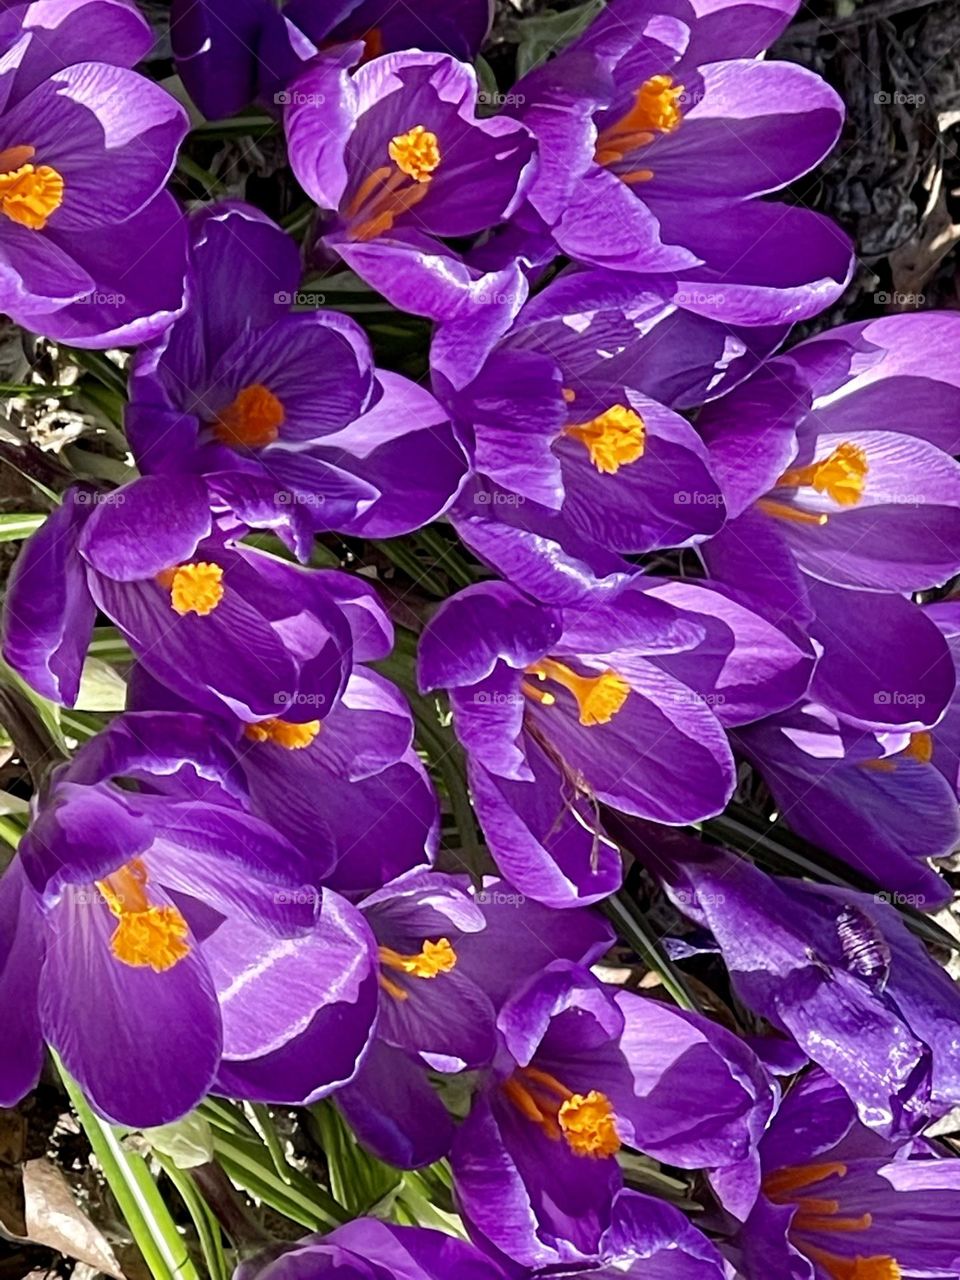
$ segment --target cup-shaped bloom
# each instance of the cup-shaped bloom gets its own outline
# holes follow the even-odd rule
[[[485,925],[484,914],[471,896],[468,878],[417,871],[390,883],[358,904],[378,944],[380,1009],[375,1038],[355,1080],[337,1093],[337,1101],[361,1140],[382,1159],[404,1168],[432,1163],[448,1154],[454,1135],[453,1120],[428,1080],[428,1070],[448,1076],[489,1066],[496,1051],[495,1013],[480,976],[464,973],[460,963],[460,939],[479,936]]]
[[[366,58],[410,48],[445,52],[472,62],[489,29],[492,16],[490,0],[420,0],[416,11],[379,0],[334,0],[321,6],[313,0],[287,0],[280,6],[269,0],[171,0],[171,33],[174,55],[182,79],[194,102],[209,120],[232,115],[257,98],[279,106],[291,100],[286,87],[324,47],[344,41],[362,40]]]
[[[660,879],[678,909],[713,936],[739,999],[792,1041],[842,1087],[856,1107],[861,1123],[886,1134],[910,1133],[960,1101],[960,1078],[953,1046],[960,1001],[955,985],[906,927],[900,913],[885,900],[923,907],[926,901],[899,894],[874,895],[767,875],[744,859],[681,834],[635,824],[629,838],[629,848]]]
[[[349,317],[327,310],[295,312],[301,271],[297,245],[286,233],[251,207],[227,205],[205,211],[191,222],[188,310],[156,345],[140,353],[133,367],[127,427],[135,457],[144,473],[199,473],[216,476],[226,498],[236,507],[257,500],[282,530],[289,524],[291,547],[306,560],[314,532],[330,529],[376,537],[394,536],[431,521],[452,500],[466,468],[465,458],[443,410],[428,392],[395,373],[376,371],[366,335]]]
[[[242,1053],[252,1034],[239,1023],[232,1003],[237,992],[221,988],[223,932],[248,930],[243,962],[256,989],[272,948],[288,953],[315,947],[319,901],[305,858],[265,822],[249,812],[235,764],[207,721],[196,715],[158,713],[122,716],[57,772],[0,887],[0,916],[13,927],[5,936],[0,976],[3,998],[27,1002],[16,1014],[25,1034],[5,1057],[0,1100],[10,1106],[36,1082],[44,1039],[56,1050],[98,1110],[113,1121],[139,1127],[168,1123],[194,1107],[219,1078],[223,1058]],[[316,1092],[350,1075],[366,1043],[374,1011],[369,1005],[353,1027],[362,975],[371,983],[370,951],[360,929],[349,964],[345,946],[336,958],[335,983],[316,959],[313,967],[314,999],[327,1028],[341,1027],[336,1064],[314,1058],[309,1067]],[[293,1013],[276,992],[255,1011],[256,1034],[292,1035]],[[236,1096],[262,1096],[240,1083]],[[352,1053],[352,1065],[344,1074],[342,1058]],[[343,981],[351,963],[358,979]]]
[[[904,895],[921,908],[932,909],[949,898],[950,888],[925,860],[952,852],[960,835],[955,789],[932,762],[935,729],[877,734],[849,725],[819,704],[806,702],[786,712],[737,730],[734,741],[768,782],[783,820],[799,834],[839,858],[881,888]]]
[[[759,1146],[763,1192],[734,1240],[739,1271],[746,1280],[765,1280],[772,1275],[785,1280],[896,1280],[900,1277],[952,1277],[958,1270],[955,1219],[960,1207],[960,1166],[932,1144],[886,1142],[861,1127],[847,1098],[830,1078],[815,1070],[790,1089]]]
[[[104,347],[143,341],[160,333],[183,306],[185,241],[182,214],[164,187],[189,124],[183,108],[158,85],[130,69],[152,46],[152,32],[133,4],[67,0],[53,8],[40,2],[6,5],[0,23],[0,48],[5,68],[0,89],[0,260],[3,264],[0,309],[28,329],[81,346]]]
[[[303,188],[328,215],[321,243],[397,306],[441,321],[475,312],[504,327],[525,294],[525,281],[516,263],[488,275],[473,270],[443,241],[472,237],[499,224],[521,201],[531,173],[534,148],[532,136],[520,122],[500,116],[477,119],[478,84],[473,68],[445,54],[413,51],[390,54],[351,70],[363,50],[361,45],[345,46],[321,59],[292,86],[285,117],[291,164]]]
[[[762,583],[762,593],[785,611],[800,615],[809,578],[876,591],[905,592],[929,588],[947,580],[960,566],[960,466],[953,457],[960,452],[960,318],[949,312],[881,318],[828,331],[800,344],[725,397],[705,408],[697,424],[708,444],[732,521],[704,550],[711,572],[723,579]]]
[[[293,722],[313,722],[333,707],[349,676],[351,629],[322,575],[234,542],[214,529],[209,492],[200,477],[146,477],[104,496],[78,485],[67,492],[63,502],[25,546],[17,562],[5,602],[3,643],[6,660],[39,692],[57,702],[72,704],[77,696],[82,663],[98,607],[116,624],[147,671],[198,708],[255,722],[282,713]]]
[[[719,531],[724,521],[723,497],[709,467],[709,453],[690,423],[654,398],[661,384],[671,382],[671,370],[655,368],[670,361],[671,340],[657,329],[671,309],[654,293],[634,297],[632,306],[595,316],[593,333],[565,303],[566,281],[560,281],[555,312],[547,292],[528,303],[472,381],[458,392],[450,387],[449,402],[457,419],[471,431],[478,484],[467,491],[457,509],[458,516],[498,518],[505,511],[527,530],[553,526],[562,545],[567,526],[572,536],[610,551],[633,553],[690,544]],[[595,355],[600,328],[609,344],[618,326],[628,359],[615,368]],[[670,327],[676,341],[696,340],[687,330],[701,331],[706,342],[713,324],[683,313]],[[444,383],[441,360],[437,381]]]
[[[441,1280],[504,1280],[504,1273],[497,1264],[469,1242],[429,1229],[401,1226],[371,1218],[359,1218],[326,1235],[311,1235],[291,1244],[277,1246],[243,1263],[235,1274],[234,1280],[295,1280],[304,1275],[336,1275],[337,1280]]]
[[[615,1156],[624,1145],[681,1167],[716,1168],[741,1163],[762,1131],[774,1102],[770,1083],[756,1058],[739,1038],[698,1016],[602,984],[582,967],[558,960],[503,1007],[497,1021],[505,1049],[456,1138],[451,1159],[456,1193],[471,1234],[526,1267],[544,1267],[596,1254],[623,1179]]]
[[[844,117],[841,100],[819,77],[798,66],[757,57],[788,21],[794,6],[784,3],[766,7],[760,20],[749,4],[727,5],[722,19],[697,3],[661,4],[656,0],[618,0],[605,8],[577,41],[517,83],[515,112],[536,134],[542,160],[528,200],[565,254],[577,261],[635,273],[665,273],[677,279],[677,299],[708,315],[749,324],[785,324],[817,313],[843,290],[852,263],[849,240],[831,223],[818,215],[756,199],[791,182],[817,164],[835,143]]]
[[[802,692],[809,677],[809,656],[755,615],[708,589],[639,579],[615,593],[562,609],[536,604],[504,583],[486,583],[465,590],[443,605],[425,630],[420,649],[420,686],[449,690],[457,735],[467,751],[474,803],[491,849],[504,876],[523,893],[555,907],[593,902],[615,890],[621,878],[620,854],[601,830],[599,804],[666,823],[690,823],[721,811],[733,790],[733,764],[724,726],[757,718],[765,704],[790,705]]]

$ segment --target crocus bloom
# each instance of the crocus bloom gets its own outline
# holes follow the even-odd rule
[[[375,593],[362,579],[331,571],[318,571],[321,583],[351,629],[351,667],[345,688],[332,706],[322,705],[300,695],[288,706],[280,694],[273,716],[250,722],[222,707],[218,727],[235,752],[237,766],[245,778],[252,808],[302,851],[319,883],[349,895],[371,892],[405,871],[432,863],[438,839],[440,813],[432,783],[413,747],[413,721],[408,705],[396,687],[363,664],[387,657],[393,646],[393,629]],[[131,678],[128,705],[135,709],[190,709],[190,702],[155,682],[138,663]]]
[[[899,912],[875,895],[767,875],[742,858],[677,833],[635,824],[628,839],[630,849],[661,880],[678,909],[713,936],[740,1000],[794,1042],[842,1087],[856,1107],[861,1122],[885,1134],[907,1133],[960,1102],[960,1075],[955,1058],[960,995],[952,981],[905,926]]]
[[[792,16],[794,3],[766,5],[759,20],[751,4],[725,5],[721,16],[706,3],[660,4],[655,0],[614,0],[577,41],[517,83],[515,112],[537,135],[541,154],[539,173],[528,197],[533,210],[551,231],[560,250],[574,260],[633,273],[662,273],[676,280],[676,299],[714,317],[747,324],[785,324],[817,313],[843,290],[851,265],[850,243],[830,221],[810,212],[756,199],[789,184],[819,162],[834,145],[844,117],[841,99],[818,77],[796,65],[757,58]]]
[[[245,987],[261,985],[271,946],[286,954],[317,947],[318,896],[303,857],[267,824],[248,811],[233,762],[201,716],[158,713],[120,717],[59,770],[0,886],[0,915],[14,926],[5,938],[0,979],[4,1002],[15,997],[25,1038],[10,1045],[0,1076],[0,1102],[10,1106],[36,1083],[43,1039],[56,1049],[95,1107],[111,1120],[138,1127],[167,1123],[195,1107],[223,1071],[235,1096],[264,1097],[264,1092],[223,1067],[222,1058],[266,1056],[270,1036],[281,1042],[294,1034],[294,1014],[276,990],[260,1001],[252,1028]],[[320,925],[332,970],[314,961],[311,986],[314,1009],[327,1038],[335,1026],[339,1049],[332,1060],[316,1056],[303,1066],[316,1097],[351,1075],[366,1044],[374,1012],[369,999],[373,974],[362,922],[348,944],[343,929],[327,920]],[[226,967],[221,931],[246,930],[243,960],[231,986],[220,982]],[[204,803],[197,803],[196,788],[204,784]]]
[[[474,69],[445,54],[413,51],[386,55],[351,71],[363,48],[354,44],[331,53],[294,83],[285,115],[291,165],[303,188],[327,214],[321,243],[398,307],[442,321],[473,314],[477,325],[504,328],[525,296],[526,282],[517,263],[488,274],[473,271],[442,241],[474,236],[500,223],[521,201],[533,167],[534,141],[524,125],[502,116],[476,118],[478,86]]]
[[[3,264],[0,309],[27,329],[80,346],[105,347],[143,341],[161,332],[183,305],[184,220],[173,198],[163,189],[188,126],[184,109],[159,86],[130,69],[152,46],[152,31],[132,3],[65,0],[57,4],[35,3],[7,4],[0,18],[0,50],[5,68],[0,89],[0,260]]]
[[[600,551],[593,561],[602,572],[610,552],[633,553],[696,543],[721,529],[725,517],[722,493],[710,470],[708,451],[690,423],[655,399],[660,386],[674,382],[675,341],[690,361],[690,344],[699,342],[706,368],[710,353],[719,360],[723,342],[719,327],[687,313],[666,324],[669,308],[657,294],[640,295],[597,316],[597,302],[592,303],[590,316],[574,311],[568,281],[559,281],[529,302],[474,379],[459,390],[444,376],[444,351],[434,363],[435,384],[472,440],[476,481],[467,487],[454,511],[454,521],[465,540],[483,554],[485,524],[500,521],[518,529],[517,536],[551,540],[564,548],[595,543]],[[462,361],[451,361],[451,376],[459,377]],[[598,295],[607,297],[601,273],[597,272]],[[596,353],[599,344],[605,344],[606,360]],[[609,349],[620,347],[618,361]]]
[[[295,1280],[304,1275],[334,1274],[341,1280],[434,1280],[505,1280],[499,1266],[470,1243],[433,1230],[402,1226],[370,1218],[360,1218],[340,1227],[328,1235],[308,1236],[295,1243],[275,1246],[265,1253],[242,1264],[233,1280]]]
[[[72,704],[76,699],[83,660],[98,607],[115,622],[149,673],[198,707],[217,714],[227,710],[248,722],[273,717],[281,707],[289,720],[311,723],[333,708],[350,672],[350,626],[320,575],[237,543],[214,530],[208,490],[199,477],[146,477],[104,496],[77,485],[24,547],[11,580],[4,609],[4,653],[7,660],[39,692],[57,702]]]
[[[789,711],[737,730],[735,742],[768,782],[783,820],[801,835],[840,858],[882,888],[903,894],[921,908],[932,909],[949,897],[949,887],[924,859],[951,853],[960,835],[955,788],[932,763],[934,731],[875,733],[853,727],[816,703],[803,703]]]
[[[427,1079],[427,1069],[450,1074],[486,1067],[496,1051],[495,1014],[481,983],[461,972],[458,950],[461,935],[473,936],[484,929],[484,914],[470,897],[468,879],[427,872],[405,876],[366,898],[359,906],[378,943],[380,974],[380,1013],[374,1041],[354,1082],[338,1092],[337,1101],[358,1135],[379,1157],[403,1168],[432,1163],[448,1154],[453,1138],[453,1121]]]
[[[193,100],[208,118],[217,119],[234,114],[257,98],[278,104],[290,100],[284,88],[323,47],[345,40],[362,40],[367,58],[408,48],[442,51],[471,62],[486,35],[492,17],[490,0],[420,0],[416,11],[381,0],[337,0],[319,5],[315,0],[286,0],[281,9],[271,0],[171,0],[171,33],[178,70]]]
[[[455,1190],[471,1234],[524,1266],[545,1267],[596,1254],[622,1180],[616,1154],[624,1144],[681,1167],[712,1168],[745,1160],[768,1118],[773,1101],[769,1082],[754,1055],[736,1036],[695,1015],[599,983],[586,969],[558,960],[503,1007],[497,1023],[506,1049],[457,1134],[452,1155]]]
[[[705,551],[714,576],[762,583],[761,592],[785,611],[801,612],[809,579],[878,591],[907,592],[939,585],[960,568],[960,465],[952,457],[960,451],[960,317],[946,312],[886,317],[825,332],[797,346],[721,400],[706,407],[696,423],[708,442],[732,520]]]
[[[852,1106],[830,1078],[813,1071],[788,1093],[759,1146],[764,1191],[735,1239],[732,1251],[744,1280],[876,1280],[897,1280],[901,1277],[954,1277],[960,1264],[954,1226],[960,1207],[960,1166],[930,1144],[885,1142],[857,1124]]]
[[[146,473],[200,473],[215,476],[233,508],[257,500],[262,524],[272,510],[280,532],[289,524],[293,549],[306,560],[315,531],[332,530],[388,538],[428,523],[451,501],[465,472],[465,458],[442,409],[428,392],[397,374],[375,370],[366,334],[346,316],[330,311],[291,312],[301,276],[298,245],[277,226],[251,207],[227,205],[204,211],[191,222],[190,307],[158,344],[140,354],[133,368],[126,427],[137,462]]]
[[[733,763],[723,725],[757,718],[765,704],[791,705],[810,678],[808,655],[751,614],[707,589],[637,579],[615,595],[561,609],[535,604],[504,583],[486,583],[467,589],[445,603],[427,626],[420,647],[420,686],[449,690],[456,732],[467,750],[473,800],[491,849],[504,876],[523,893],[555,907],[592,902],[615,890],[621,880],[620,854],[601,832],[598,804],[669,823],[689,823],[722,810],[733,788]]]

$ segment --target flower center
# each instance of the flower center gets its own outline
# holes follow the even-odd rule
[[[418,183],[429,182],[432,174],[441,164],[441,156],[437,136],[422,125],[417,125],[405,133],[394,137],[389,144],[388,151],[390,157],[401,171]]]
[[[0,152],[0,210],[13,221],[32,230],[43,230],[49,217],[62,205],[65,186],[63,177],[56,169],[45,165],[36,167],[30,162],[35,153],[33,146],[15,146]]]
[[[156,579],[160,586],[170,590],[172,608],[182,616],[192,611],[202,617],[210,614],[221,602],[225,590],[222,584],[223,570],[219,565],[206,562],[195,562],[162,571]]]
[[[437,135],[421,125],[416,125],[405,133],[394,136],[388,145],[388,153],[393,164],[379,167],[364,180],[346,208],[345,216],[350,224],[349,235],[354,241],[369,241],[392,229],[397,217],[418,204],[428,193],[433,174],[439,167],[442,159]]]
[[[824,1198],[796,1193],[805,1192],[830,1178],[844,1178],[848,1167],[841,1163],[824,1163],[815,1165],[789,1167],[778,1170],[763,1179],[763,1190],[768,1199],[779,1205],[796,1205],[796,1211],[790,1225],[791,1240],[803,1253],[829,1273],[833,1280],[900,1280],[901,1272],[896,1260],[886,1255],[845,1257],[809,1243],[793,1240],[794,1234],[818,1236],[861,1232],[870,1228],[873,1219],[868,1212],[854,1218],[841,1216],[841,1202],[834,1198]]]
[[[180,912],[173,906],[153,906],[149,901],[146,890],[148,875],[142,861],[135,859],[96,884],[118,922],[110,941],[111,952],[116,959],[129,966],[139,968],[148,967],[157,973],[167,971],[189,954],[188,926]]]
[[[459,961],[456,952],[448,939],[444,937],[436,941],[426,940],[420,952],[415,954],[403,954],[383,945],[378,950],[381,967],[417,979],[433,979],[454,969]],[[410,994],[407,989],[381,971],[380,984],[390,995],[399,1000],[406,1000]]]
[[[246,725],[244,731],[245,737],[256,743],[270,742],[287,750],[300,750],[310,746],[320,731],[321,725],[319,720],[302,723],[294,723],[280,719],[272,718],[263,721]]]
[[[579,441],[585,446],[596,469],[603,474],[615,474],[621,466],[634,462],[643,455],[645,448],[645,424],[640,415],[624,405],[617,404],[589,422],[568,426],[564,433]]]
[[[830,498],[840,506],[854,506],[860,501],[869,467],[865,449],[848,441],[843,441],[826,458],[803,467],[788,469],[777,481],[775,490],[807,487]],[[829,518],[826,514],[806,511],[776,499],[761,499],[757,505],[764,513],[782,519],[825,526]]]
[[[565,665],[551,658],[545,658],[525,670],[541,682],[552,681],[567,689],[574,697],[578,705],[580,723],[586,727],[608,723],[622,708],[630,693],[630,686],[617,672],[608,669],[596,676],[581,676]],[[525,681],[521,686],[522,692],[531,700],[548,707],[556,704],[556,695]]]
[[[501,1087],[505,1096],[526,1118],[534,1122],[553,1140],[563,1140],[574,1154],[592,1158],[608,1158],[614,1156],[622,1145],[615,1124],[616,1119],[610,1100],[603,1093],[593,1090],[583,1094],[573,1092],[554,1076],[535,1067],[526,1067],[513,1074]]]
[[[257,383],[242,389],[232,403],[219,414],[212,425],[213,434],[221,443],[236,448],[260,448],[275,441],[285,420],[284,404],[266,387]]]
[[[664,74],[651,77],[635,92],[633,104],[622,117],[599,133],[595,153],[596,162],[605,167],[616,167],[655,139],[656,135],[671,133],[679,127],[683,116],[678,102],[684,92],[684,86],[675,84],[671,76]],[[653,177],[653,171],[647,167],[619,173],[621,180],[630,183],[646,181]]]

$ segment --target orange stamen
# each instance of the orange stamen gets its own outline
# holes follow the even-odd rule
[[[593,726],[608,723],[622,708],[630,693],[630,685],[616,672],[609,669],[595,676],[581,676],[565,665],[551,658],[546,658],[526,669],[527,673],[541,680],[549,679],[567,689],[578,703],[580,723],[585,726]],[[524,683],[521,687],[526,696],[545,705],[553,705],[546,698],[556,699],[551,695],[543,695],[539,690]]]
[[[637,460],[644,454],[646,429],[643,419],[631,409],[621,404],[617,404],[588,422],[567,427],[565,433],[581,442],[587,449],[592,463],[601,474],[615,474],[621,467]]]

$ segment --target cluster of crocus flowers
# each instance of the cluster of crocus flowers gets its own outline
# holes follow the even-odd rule
[[[173,0],[172,53],[190,98],[209,121],[264,106],[285,134],[290,172],[314,206],[301,241],[243,198],[181,209],[166,186],[188,123],[180,105],[138,70],[153,36],[131,0],[7,4],[0,20],[0,304],[14,321],[57,342],[133,346],[124,419],[132,477],[118,488],[82,480],[67,489],[19,555],[4,600],[2,656],[42,700],[75,706],[96,622],[109,622],[129,648],[126,707],[40,786],[21,845],[0,879],[0,1001],[13,1032],[0,1068],[0,1105],[15,1105],[37,1084],[49,1046],[105,1119],[139,1129],[182,1118],[209,1094],[297,1108],[329,1098],[363,1149],[401,1171],[443,1165],[459,1236],[364,1217],[242,1263],[237,1280],[333,1273],[355,1280],[551,1280],[620,1275],[644,1280],[885,1280],[960,1276],[952,1235],[960,1175],[927,1129],[960,1105],[957,989],[917,935],[951,890],[936,862],[960,840],[960,607],[950,596],[960,557],[960,318],[939,312],[866,320],[789,344],[789,328],[834,302],[850,274],[851,245],[824,216],[766,199],[819,164],[839,135],[843,107],[819,76],[763,55],[793,14],[790,1],[617,0],[502,94],[471,65],[493,18],[488,0],[393,5],[387,0]],[[439,520],[455,541],[450,595],[382,575],[378,541],[418,535],[417,554],[436,546]],[[657,943],[696,980],[659,989],[638,975],[640,893],[655,895]],[[376,300],[342,314],[313,283],[346,272]],[[719,820],[748,798],[763,837],[722,848]],[[774,820],[791,833],[774,868],[754,857]],[[392,348],[408,312],[427,350]]]

